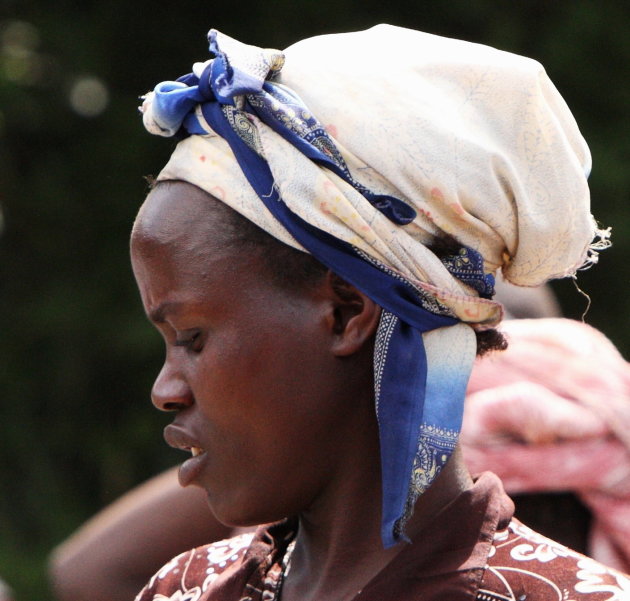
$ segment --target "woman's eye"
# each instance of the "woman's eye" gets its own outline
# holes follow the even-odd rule
[[[199,331],[194,333],[179,337],[175,340],[174,345],[180,347],[184,347],[191,351],[198,352],[201,350],[201,335]]]

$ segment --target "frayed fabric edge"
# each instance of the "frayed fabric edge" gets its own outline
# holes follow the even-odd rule
[[[612,227],[604,228],[596,227],[594,231],[594,236],[586,251],[586,258],[578,270],[582,271],[590,268],[599,262],[599,253],[604,250],[612,246],[612,242],[610,239],[612,231]]]

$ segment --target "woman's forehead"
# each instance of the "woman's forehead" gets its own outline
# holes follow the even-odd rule
[[[141,208],[134,224],[132,235],[132,247],[138,240],[149,241],[159,244],[167,244],[177,242],[183,243],[187,247],[225,247],[228,240],[227,227],[230,209],[199,188],[185,182],[164,182],[158,184],[148,195]]]

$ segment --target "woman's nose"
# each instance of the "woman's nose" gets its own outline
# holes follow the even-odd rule
[[[182,376],[172,365],[169,361],[166,361],[155,381],[151,392],[152,404],[161,411],[175,411],[183,409],[191,405],[193,401],[191,390]]]

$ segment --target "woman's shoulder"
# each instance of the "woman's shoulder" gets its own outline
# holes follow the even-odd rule
[[[237,569],[243,557],[253,538],[253,533],[249,532],[224,540],[192,549],[181,554],[172,559],[160,569],[138,595],[135,601],[164,601],[185,599],[192,601],[197,601],[223,573]]]
[[[476,601],[494,601],[502,599],[532,600],[537,599],[587,601],[630,601],[630,577],[576,552],[532,530],[514,518],[506,529],[496,532],[488,558],[488,564]]]

